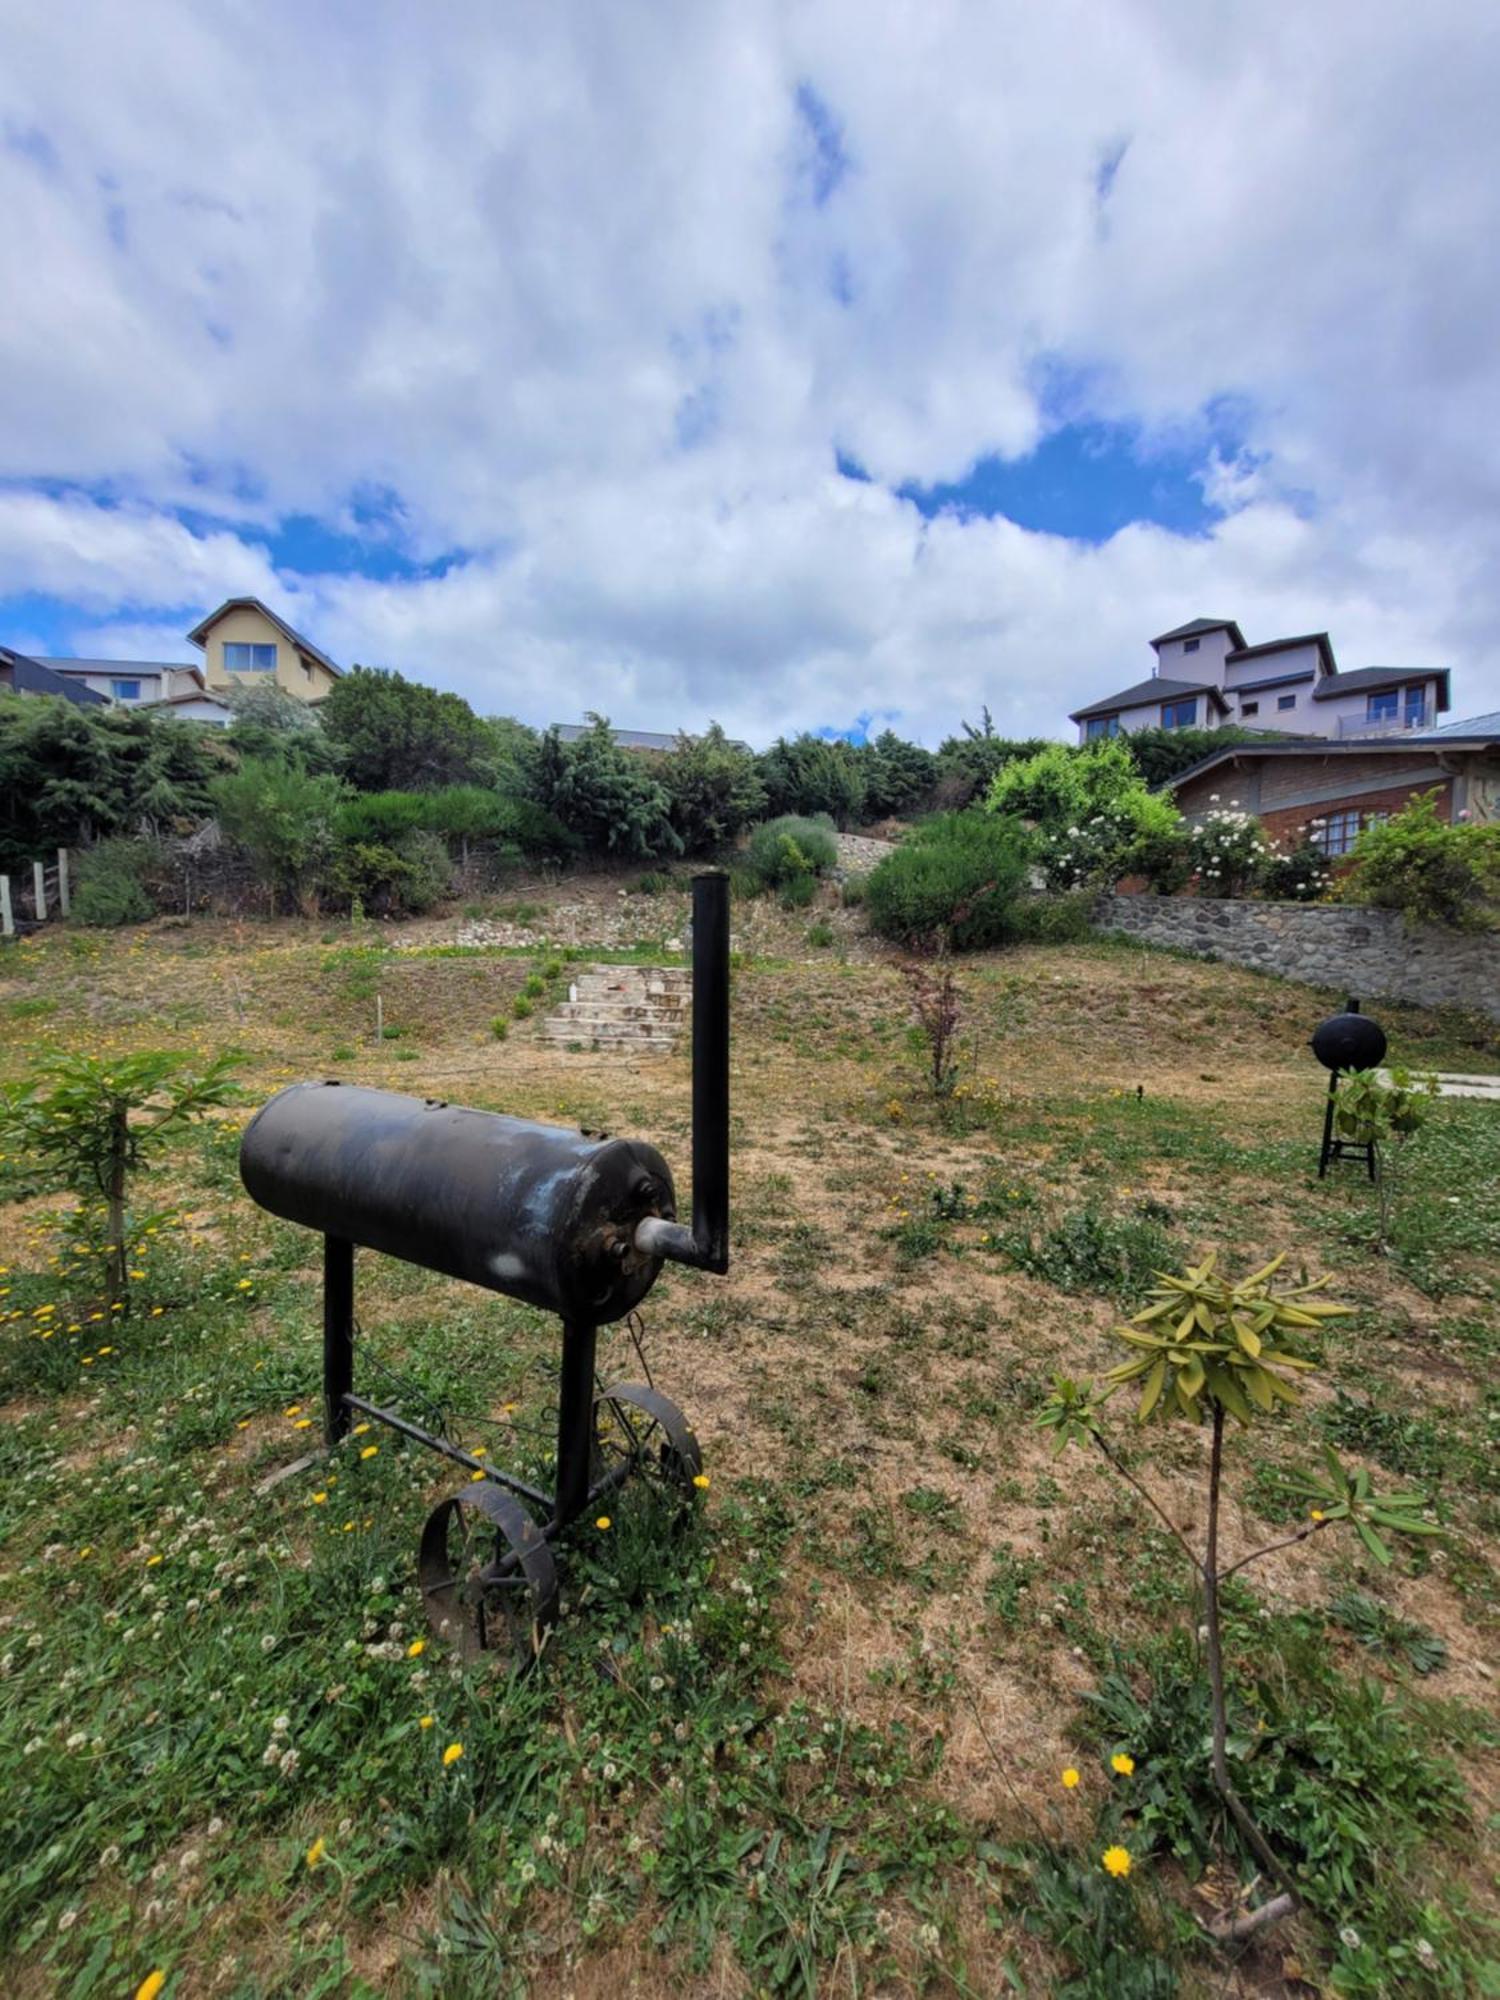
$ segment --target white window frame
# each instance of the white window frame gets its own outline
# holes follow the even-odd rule
[[[245,673],[276,672],[278,649],[274,642],[223,642],[223,661],[225,673]],[[270,659],[263,661],[252,658],[241,662],[230,657],[237,654],[257,655],[268,654]]]

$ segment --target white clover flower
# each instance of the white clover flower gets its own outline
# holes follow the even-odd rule
[[[1340,1929],[1339,1934],[1340,1941],[1346,1949],[1352,1951],[1360,1949],[1362,1944],[1361,1936],[1353,1926],[1347,1925]]]

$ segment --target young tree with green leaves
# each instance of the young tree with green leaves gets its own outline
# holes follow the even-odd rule
[[[543,737],[538,753],[536,779],[538,801],[594,853],[641,859],[682,852],[682,839],[672,824],[669,794],[646,759],[619,746],[607,718],[590,713],[588,729],[569,742],[554,728]]]
[[[767,797],[752,753],[730,743],[721,726],[715,721],[701,737],[679,736],[677,750],[656,760],[656,774],[668,794],[671,821],[687,854],[706,854],[725,846],[764,812]]]
[[[1430,1075],[1415,1077],[1404,1068],[1394,1067],[1383,1074],[1376,1070],[1351,1071],[1340,1079],[1334,1105],[1335,1128],[1341,1138],[1353,1144],[1372,1146],[1379,1206],[1379,1247],[1383,1255],[1389,1249],[1392,1206],[1398,1165],[1407,1142],[1425,1123],[1429,1104],[1437,1095],[1437,1079]]]
[[[356,666],[338,680],[320,705],[319,716],[326,736],[341,755],[344,774],[359,791],[428,791],[455,784],[487,781],[497,757],[497,737],[460,696],[410,681],[398,672]]]
[[[1226,1561],[1221,1545],[1221,1495],[1227,1418],[1246,1430],[1302,1399],[1297,1378],[1319,1365],[1308,1347],[1330,1321],[1349,1315],[1351,1308],[1318,1297],[1327,1280],[1278,1284],[1284,1254],[1237,1281],[1220,1272],[1213,1254],[1177,1275],[1162,1273],[1145,1307],[1113,1332],[1133,1350],[1131,1358],[1104,1374],[1104,1393],[1062,1376],[1036,1421],[1056,1434],[1058,1453],[1073,1443],[1097,1449],[1148,1505],[1183,1553],[1200,1582],[1212,1720],[1211,1767],[1214,1786],[1246,1846],[1280,1891],[1256,1909],[1242,1913],[1215,1934],[1240,1938],[1295,1911],[1302,1899],[1298,1885],[1241,1800],[1231,1775],[1222,1631],[1222,1588],[1229,1579],[1264,1557],[1340,1525],[1352,1526],[1372,1559],[1388,1566],[1392,1554],[1380,1531],[1428,1535],[1440,1532],[1424,1517],[1425,1496],[1411,1491],[1378,1494],[1367,1471],[1348,1472],[1330,1449],[1322,1473],[1293,1475],[1292,1490],[1313,1502],[1308,1520],[1295,1531]],[[1104,1430],[1099,1411],[1110,1396],[1126,1386],[1139,1386],[1137,1422],[1180,1420],[1210,1428],[1205,1535],[1197,1547],[1167,1507],[1130,1468]]]
[[[10,1147],[33,1161],[44,1176],[86,1201],[101,1197],[107,1206],[106,1268],[111,1299],[128,1303],[128,1246],[131,1233],[126,1205],[130,1175],[175,1132],[240,1096],[232,1074],[243,1058],[228,1051],[206,1062],[168,1050],[116,1057],[69,1056],[48,1064],[28,1083],[11,1086],[0,1099],[0,1126]]]

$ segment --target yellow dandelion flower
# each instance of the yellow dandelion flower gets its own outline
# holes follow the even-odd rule
[[[360,1453],[361,1459],[368,1460],[378,1454],[379,1447],[374,1445],[363,1447]]]
[[[711,1483],[710,1476],[701,1472],[693,1476],[692,1485],[699,1490],[708,1490]]]
[[[462,1743],[452,1742],[444,1750],[442,1760],[444,1767],[449,1767],[458,1761],[464,1754]]]
[[[1322,1522],[1325,1518],[1324,1511],[1317,1509],[1310,1510],[1310,1518],[1314,1523]]]
[[[481,1469],[476,1469],[470,1474],[471,1483],[482,1481],[486,1477],[485,1472]]]
[[[1070,1790],[1076,1788],[1080,1782],[1080,1772],[1075,1768],[1070,1766],[1064,1769],[1061,1774],[1061,1781],[1064,1787]]]
[[[302,1413],[303,1406],[299,1404],[288,1407],[283,1414],[288,1418],[292,1418],[296,1417]]]
[[[1132,1775],[1135,1769],[1134,1759],[1126,1753],[1117,1753],[1111,1757],[1111,1768],[1117,1775],[1128,1776]]]
[[[313,1504],[318,1505],[323,1505],[327,1503],[328,1495],[326,1491],[321,1490],[312,1494],[311,1499]]]
[[[1112,1877],[1124,1878],[1131,1872],[1132,1860],[1128,1850],[1121,1846],[1116,1845],[1106,1849],[1101,1856],[1101,1864]]]
[[[611,1519],[608,1515],[602,1515],[596,1518],[595,1526],[598,1530],[603,1531],[609,1530],[612,1524]]]
[[[154,1969],[140,1984],[136,1991],[135,2000],[157,2000],[166,1982],[166,1973],[161,1969]]]
[[[419,1718],[418,1723],[419,1728],[425,1731],[433,1726],[435,1721],[435,1717],[429,1713]]]
[[[371,1427],[368,1421],[364,1421],[353,1427],[352,1434],[357,1437],[366,1434]]]
[[[147,1558],[146,1565],[148,1567],[159,1565],[164,1559],[160,1553],[156,1553]]]
[[[326,1850],[326,1842],[320,1835],[306,1851],[306,1865],[310,1868],[316,1868],[324,1857]]]
[[[313,1420],[310,1418],[300,1418],[294,1424],[294,1428],[303,1429],[312,1427]]]
[[[413,1640],[407,1649],[407,1658],[417,1658],[425,1651],[426,1641],[420,1637]]]

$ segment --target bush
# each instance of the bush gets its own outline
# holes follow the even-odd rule
[[[1433,796],[1415,794],[1401,813],[1362,830],[1353,850],[1353,865],[1340,886],[1342,899],[1400,911],[1409,924],[1438,923],[1464,930],[1484,930],[1500,924],[1500,824],[1447,823],[1439,818]]]
[[[868,879],[867,900],[871,926],[878,934],[915,950],[978,949],[1005,942],[1014,935],[1014,908],[1029,866],[1029,841],[1024,829],[1015,821],[991,814],[967,812],[937,816],[923,823],[908,840],[878,864]]]
[[[1032,757],[1049,747],[1046,739],[1009,740],[996,734],[988,709],[983,709],[980,726],[962,722],[960,735],[944,740],[936,754],[937,801],[944,810],[958,809],[986,796],[996,776],[1010,763]]]
[[[1196,877],[1200,896],[1226,898],[1243,895],[1260,880],[1271,857],[1270,843],[1258,819],[1251,813],[1226,807],[1210,811],[1203,820],[1191,826],[1187,839],[1188,861]]]
[[[659,760],[655,771],[667,793],[672,824],[687,854],[713,852],[733,840],[766,809],[766,792],[751,752],[731,746],[720,725],[714,722],[703,737],[680,736],[676,752]]]
[[[411,682],[399,673],[356,666],[338,680],[319,706],[319,718],[329,741],[340,754],[349,780],[361,791],[426,790],[470,782],[484,775],[496,752],[493,734],[460,696]]]
[[[152,842],[113,837],[84,852],[79,859],[77,884],[71,898],[71,915],[78,923],[96,927],[112,927],[148,921],[157,911],[150,885],[151,874],[160,866],[160,852]]]
[[[1093,892],[1086,891],[1072,894],[1022,896],[1013,907],[1013,941],[1045,945],[1057,945],[1085,941],[1092,933]]]
[[[1170,1240],[1159,1224],[1148,1217],[1115,1217],[1090,1204],[1068,1215],[1039,1236],[1023,1233],[1001,1238],[1001,1247],[1019,1268],[1065,1292],[1089,1292],[1111,1297],[1123,1304],[1131,1303],[1149,1287],[1153,1274],[1168,1264],[1175,1253]]]
[[[1153,728],[1130,731],[1120,738],[1147,785],[1154,788],[1164,785],[1215,751],[1239,743],[1270,738],[1275,732],[1257,732],[1239,725],[1227,725],[1217,729],[1192,728],[1176,729]]]
[[[537,800],[590,852],[643,859],[682,852],[682,840],[671,822],[669,794],[647,760],[620,747],[606,718],[591,713],[587,730],[574,741],[564,741],[555,728],[543,738],[536,759]]]
[[[860,750],[842,740],[829,740],[805,734],[791,740],[781,739],[758,759],[758,772],[773,815],[828,815],[837,826],[857,824],[865,809],[866,790]]]
[[[392,843],[355,841],[339,847],[327,876],[330,892],[341,908],[357,904],[370,915],[420,915],[443,899],[451,887],[452,867],[446,846],[436,834],[423,830],[407,833]]]
[[[923,746],[907,742],[888,729],[856,752],[865,786],[864,813],[870,820],[908,813],[929,803],[938,778],[938,759]]]
[[[840,904],[847,909],[855,909],[863,906],[867,898],[868,884],[868,876],[863,874],[847,875],[839,887]]]
[[[778,897],[781,908],[789,911],[806,908],[813,902],[816,891],[815,878],[809,871],[791,876],[783,881],[780,887]]]
[[[1009,763],[992,782],[987,801],[990,811],[1034,821],[1038,831],[1036,854],[1050,888],[1069,891],[1091,883],[1108,884],[1131,870],[1137,853],[1148,843],[1170,836],[1179,818],[1171,803],[1148,790],[1123,742],[1113,738],[1078,748],[1054,744],[1035,756]]]
[[[837,864],[837,842],[831,821],[786,815],[756,827],[750,837],[747,853],[748,863],[762,887],[780,887],[799,877],[815,878]]]
[[[1304,842],[1288,853],[1273,853],[1265,866],[1261,879],[1261,892],[1267,899],[1306,902],[1317,901],[1331,884],[1332,875],[1327,856],[1309,842]]]
[[[300,907],[313,897],[333,851],[335,819],[345,790],[340,780],[328,775],[312,775],[297,765],[274,758],[246,759],[238,772],[214,780],[211,791],[215,810],[224,833],[247,852],[276,902]]]

